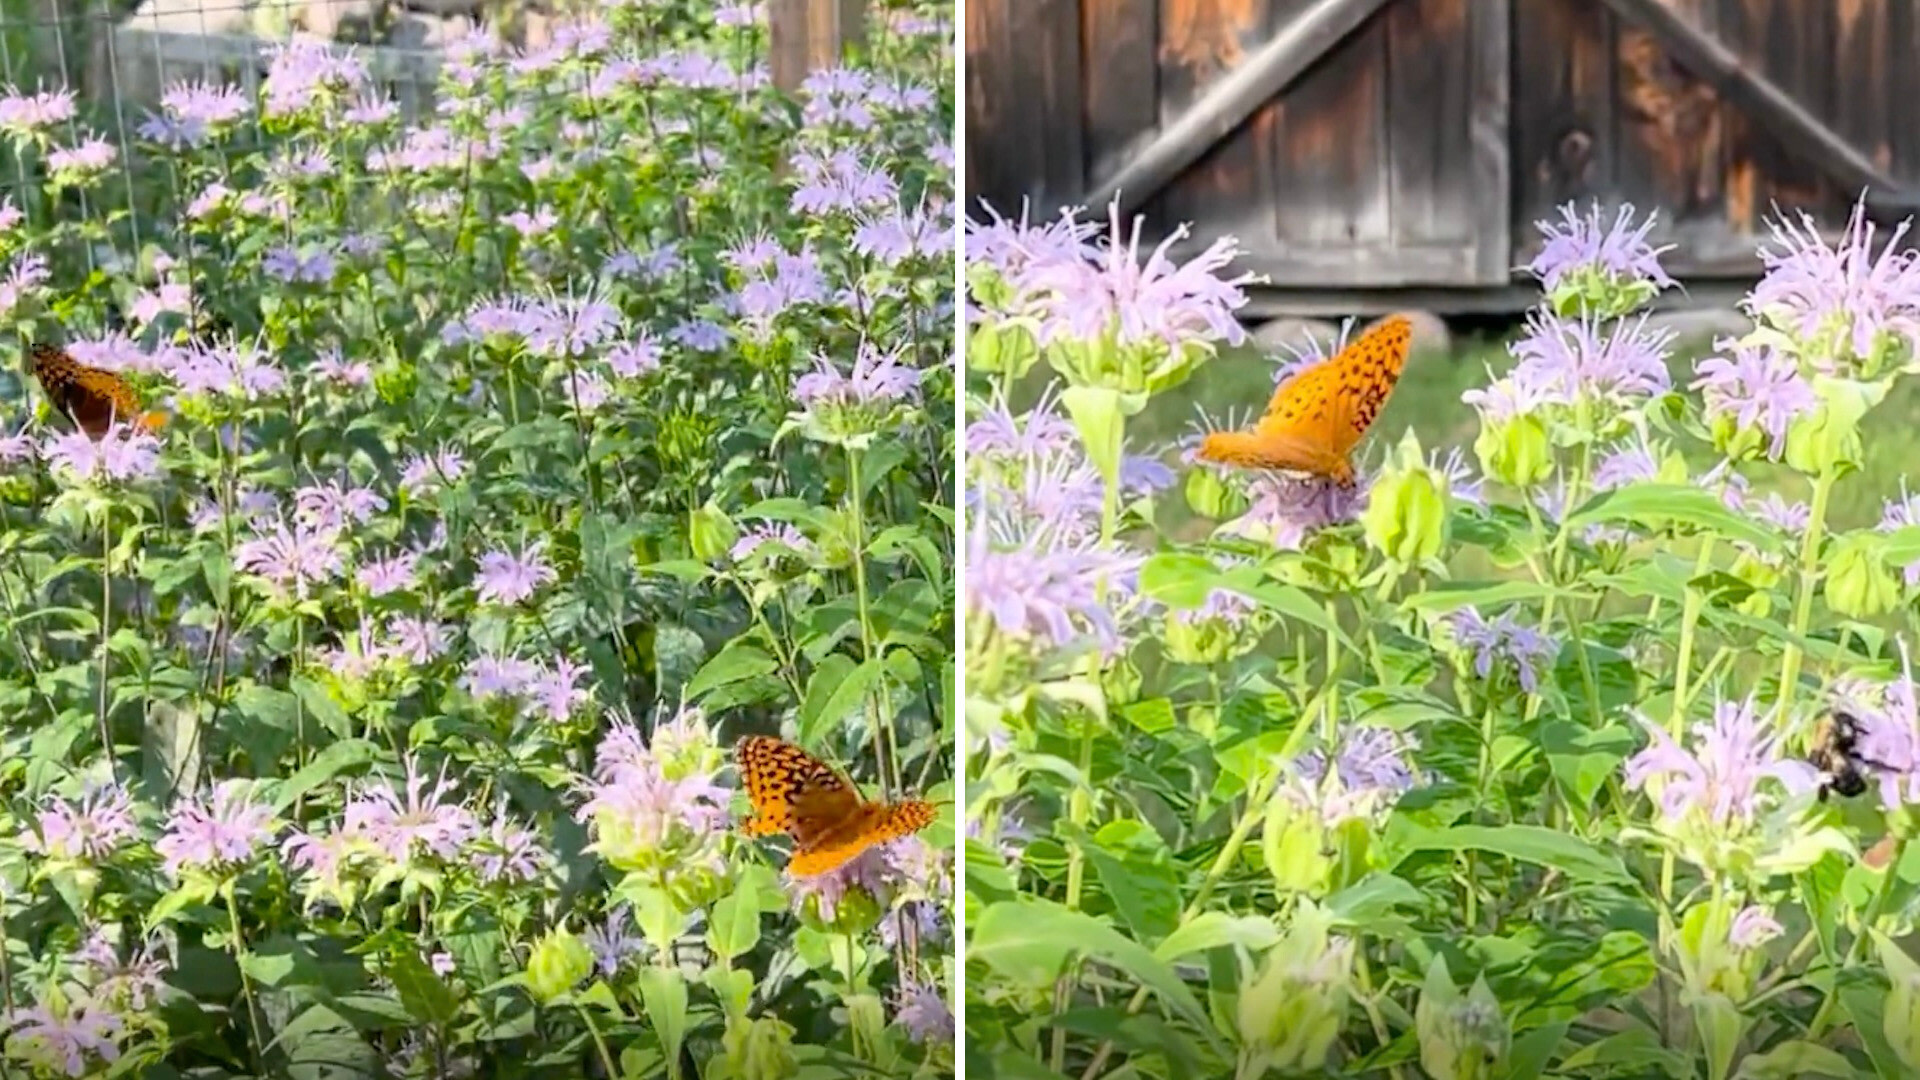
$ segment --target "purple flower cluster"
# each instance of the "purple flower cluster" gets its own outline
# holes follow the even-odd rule
[[[1572,201],[1559,207],[1560,223],[1542,221],[1535,223],[1543,238],[1542,248],[1527,267],[1550,293],[1584,275],[1592,275],[1616,284],[1644,282],[1658,290],[1673,287],[1676,283],[1661,266],[1658,257],[1673,246],[1655,247],[1646,240],[1657,224],[1657,214],[1650,214],[1637,226],[1633,223],[1634,207],[1623,203],[1611,225],[1605,224],[1597,201],[1584,217],[1577,213]]]
[[[1572,321],[1548,312],[1536,311],[1529,316],[1526,334],[1510,348],[1517,362],[1510,378],[1546,400],[1574,401],[1584,397],[1624,407],[1637,400],[1669,390],[1671,383],[1665,358],[1673,337],[1670,331],[1649,329],[1646,315],[1638,319],[1604,322],[1590,315]]]
[[[1415,786],[1417,778],[1407,763],[1416,746],[1409,735],[1382,727],[1362,726],[1349,730],[1331,756],[1324,750],[1313,750],[1287,763],[1287,779],[1279,792],[1296,806],[1313,811],[1328,826],[1355,819],[1372,820],[1391,810],[1401,795]]]
[[[703,716],[696,710],[686,710],[656,727],[650,744],[632,720],[616,721],[598,746],[591,776],[582,783],[586,798],[575,816],[592,825],[596,849],[617,866],[673,872],[716,868],[723,864],[718,843],[727,830],[732,792],[715,781],[721,760]]]
[[[1718,829],[1744,828],[1761,810],[1761,781],[1770,777],[1790,784],[1791,768],[1777,753],[1777,738],[1770,724],[1750,699],[1717,702],[1712,719],[1693,726],[1691,749],[1674,741],[1663,728],[1641,718],[1652,742],[1625,763],[1624,779],[1628,788],[1652,792],[1664,816],[1673,822],[1694,818]]]
[[[231,871],[246,864],[262,848],[270,844],[279,828],[272,808],[257,801],[253,783],[243,780],[225,780],[214,786],[207,795],[186,800],[177,805],[163,835],[154,843],[155,850],[162,858],[165,871],[179,877],[185,870],[207,873]]]
[[[1474,607],[1465,607],[1453,612],[1449,619],[1459,645],[1472,653],[1474,674],[1483,679],[1491,677],[1497,664],[1513,672],[1522,690],[1530,694],[1538,692],[1540,676],[1548,669],[1560,652],[1560,643],[1542,630],[1522,623],[1516,612],[1508,611],[1489,621],[1481,617]]]
[[[1236,345],[1245,340],[1245,331],[1233,314],[1247,302],[1243,286],[1258,280],[1251,272],[1224,279],[1219,275],[1240,256],[1237,240],[1221,237],[1185,264],[1172,260],[1169,249],[1189,237],[1186,225],[1173,230],[1142,263],[1139,251],[1145,219],[1136,218],[1130,233],[1123,228],[1117,198],[1109,209],[1110,231],[1103,250],[1075,246],[1076,257],[1029,261],[1019,276],[1022,289],[1047,297],[1042,337],[1098,342],[1110,334],[1122,347],[1156,342],[1176,351],[1192,341],[1221,341]],[[1070,227],[1062,236],[1073,236],[1077,231]]]
[[[1796,337],[1803,347],[1802,357],[1829,374],[1847,374],[1853,364],[1874,354],[1882,334],[1920,343],[1920,253],[1899,245],[1912,223],[1900,223],[1877,254],[1874,248],[1875,226],[1867,220],[1864,196],[1855,205],[1839,243],[1829,244],[1814,218],[1802,210],[1796,219],[1784,214],[1768,223],[1772,242],[1759,250],[1764,273],[1743,304],[1756,320],[1766,321]]]
[[[1778,459],[1784,449],[1788,428],[1795,419],[1814,413],[1820,401],[1794,358],[1771,346],[1743,345],[1725,340],[1716,343],[1716,349],[1731,351],[1731,356],[1711,356],[1697,363],[1691,388],[1702,392],[1705,416],[1710,423],[1725,417],[1738,430],[1754,430],[1766,435],[1768,457]]]

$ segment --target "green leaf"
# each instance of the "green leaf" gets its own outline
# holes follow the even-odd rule
[[[722,898],[713,905],[710,915],[707,937],[712,951],[724,960],[729,961],[752,950],[759,941],[761,932],[761,914],[757,898],[751,895],[743,896],[737,891]]]
[[[884,665],[878,658],[849,668],[851,661],[836,654],[823,661],[809,680],[806,703],[801,714],[799,735],[804,744],[817,745],[820,738],[857,712],[868,694],[883,681]],[[837,658],[846,663],[837,665],[829,662]]]
[[[1499,855],[1518,861],[1555,867],[1576,881],[1591,884],[1632,885],[1634,881],[1617,855],[1606,852],[1573,835],[1538,826],[1515,824],[1492,826],[1466,824],[1440,829],[1414,827],[1391,839],[1406,852],[1431,851],[1457,852],[1475,850]]]
[[[1104,825],[1097,836],[1092,836],[1066,822],[1056,827],[1073,843],[1079,846],[1093,867],[1106,895],[1111,899],[1136,940],[1148,943],[1162,938],[1176,928],[1181,908],[1180,877],[1160,837],[1149,827],[1137,821],[1120,820]]]
[[[697,699],[716,688],[774,672],[778,669],[778,661],[757,647],[736,639],[704,663],[688,683],[684,693],[689,700]]]
[[[1164,1004],[1193,1024],[1217,1052],[1219,1046],[1206,1012],[1190,990],[1169,967],[1141,945],[1094,918],[1047,900],[1027,898],[988,906],[972,930],[968,953],[968,963],[977,961],[1020,986],[1037,990],[1050,986],[1072,957],[1092,957],[1126,974],[1159,995]]]
[[[1736,1080],[1794,1080],[1801,1077],[1831,1077],[1843,1080],[1858,1075],[1853,1064],[1843,1055],[1832,1049],[1802,1040],[1793,1040],[1778,1044],[1764,1052],[1745,1056],[1734,1074]]]
[[[1726,539],[1745,541],[1761,552],[1772,553],[1783,550],[1780,534],[1729,508],[1716,494],[1691,485],[1638,483],[1599,494],[1566,518],[1564,524],[1570,530],[1593,524],[1625,522],[1656,530],[1674,523],[1694,525]]]
[[[1536,601],[1552,596],[1590,599],[1593,594],[1529,581],[1465,581],[1435,583],[1399,602],[1404,611],[1423,613],[1430,616],[1450,612],[1469,605],[1483,608],[1492,608],[1512,603]]]
[[[415,951],[403,947],[390,953],[386,965],[386,974],[393,983],[402,1003],[411,1015],[430,1026],[439,1027],[451,1022],[458,1015],[458,1003],[445,981],[430,969]]]
[[[303,795],[350,769],[357,769],[379,759],[383,751],[375,744],[365,739],[352,739],[331,744],[321,751],[308,765],[278,784],[273,793],[271,804],[276,811],[284,811]]]
[[[664,968],[650,965],[640,970],[638,980],[648,1021],[658,1035],[666,1050],[665,1058],[669,1075],[677,1079],[681,1075],[680,1058],[687,1031],[688,987],[678,968]]]
[[[1171,933],[1154,949],[1154,956],[1168,964],[1190,954],[1228,945],[1237,945],[1255,953],[1270,948],[1280,939],[1280,933],[1271,918],[1259,916],[1236,916],[1220,911],[1204,911]]]

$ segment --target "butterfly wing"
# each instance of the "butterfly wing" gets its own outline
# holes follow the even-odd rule
[[[1335,356],[1311,365],[1279,384],[1261,420],[1251,432],[1217,432],[1207,435],[1198,454],[1202,459],[1244,468],[1273,469],[1324,476],[1349,487],[1354,480],[1348,456],[1377,417],[1402,372],[1412,329],[1406,318],[1397,316],[1374,326]]]
[[[1329,363],[1335,390],[1331,395],[1333,422],[1331,426],[1335,451],[1344,458],[1359,442],[1375,421],[1396,386],[1403,371],[1412,340],[1412,325],[1405,316],[1393,316],[1376,324],[1351,343]]]
[[[80,364],[63,350],[44,344],[35,344],[30,351],[31,369],[52,403],[95,442],[104,437],[115,421],[133,422],[148,431],[157,430],[165,420],[161,413],[142,412],[139,400],[125,380],[113,372]]]
[[[807,877],[831,872],[855,858],[870,847],[918,832],[933,821],[935,814],[934,804],[921,800],[906,800],[899,803],[863,803],[850,815],[809,843],[799,843],[787,870],[793,877]]]
[[[800,845],[830,829],[833,824],[852,815],[862,804],[857,792],[826,764],[791,743],[768,736],[748,736],[736,746],[736,763],[754,813],[741,827],[748,837],[788,833]]]
[[[1321,361],[1283,381],[1272,396],[1265,413],[1252,431],[1216,431],[1206,436],[1198,453],[1202,459],[1242,468],[1279,470],[1335,477],[1350,476],[1344,455],[1333,450],[1338,441],[1333,431],[1338,420],[1331,403],[1337,377],[1330,361]]]

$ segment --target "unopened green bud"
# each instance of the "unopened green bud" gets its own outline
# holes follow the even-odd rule
[[[741,1080],[781,1080],[799,1075],[799,1068],[792,1044],[793,1026],[772,1017],[762,1017],[749,1021],[742,1018],[729,1019],[722,1037],[722,1048],[733,1075]]]
[[[1824,584],[1824,597],[1830,609],[1842,616],[1859,619],[1868,618],[1894,610],[1901,600],[1901,581],[1884,559],[1882,538],[1873,533],[1853,533],[1838,538],[1830,554]]]
[[[1511,487],[1528,488],[1545,481],[1552,471],[1553,459],[1550,436],[1544,419],[1533,415],[1518,415],[1502,421],[1484,424],[1473,446],[1486,476]]]
[[[1322,1068],[1344,1021],[1347,1008],[1352,954],[1351,942],[1330,936],[1331,918],[1310,900],[1302,900],[1287,934],[1265,956],[1254,978],[1242,986],[1236,1019],[1242,1042],[1273,1070],[1283,1073],[1313,1072]]]
[[[1369,545],[1402,568],[1420,566],[1438,557],[1446,542],[1448,519],[1448,487],[1446,478],[1427,465],[1415,434],[1410,428],[1387,466],[1374,481],[1362,519],[1363,531]]]
[[[1131,704],[1138,700],[1143,683],[1143,675],[1130,656],[1123,656],[1100,671],[1100,682],[1108,707],[1115,708]]]
[[[689,542],[695,557],[704,562],[715,563],[727,557],[738,536],[738,530],[728,515],[713,502],[709,502],[692,511],[689,518]]]
[[[1267,868],[1281,894],[1300,894],[1321,898],[1328,892],[1334,868],[1334,860],[1326,827],[1320,816],[1313,808],[1302,806],[1283,786],[1270,800],[1263,823],[1262,852]]]
[[[1198,516],[1216,521],[1226,521],[1245,513],[1249,504],[1247,498],[1223,477],[1211,468],[1197,467],[1188,471],[1184,485],[1185,498],[1190,509]]]
[[[1039,359],[1039,348],[1030,327],[1022,321],[1009,320],[1000,322],[985,322],[973,325],[967,331],[966,356],[968,371],[995,374],[1004,373],[1009,380],[1017,380],[1023,377]]]
[[[527,985],[534,998],[541,1003],[549,1002],[567,992],[592,971],[593,957],[588,947],[564,927],[558,927],[539,940],[532,950],[526,970]]]
[[[1757,424],[1741,425],[1736,416],[1730,413],[1718,413],[1713,419],[1710,427],[1713,446],[1729,460],[1735,462],[1756,459],[1766,456],[1773,446],[1772,436]]]
[[[1481,1080],[1496,1075],[1510,1048],[1512,1032],[1482,973],[1464,998],[1454,985],[1443,958],[1436,954],[1428,970],[1424,989],[1416,1010],[1416,1031],[1419,1039],[1422,1067],[1433,1080]]]
[[[1859,425],[1866,412],[1886,396],[1886,383],[1864,383],[1816,375],[1811,382],[1821,403],[1812,413],[1798,417],[1788,427],[1784,459],[1790,467],[1811,476],[1840,473],[1843,468],[1859,468],[1863,454]]]

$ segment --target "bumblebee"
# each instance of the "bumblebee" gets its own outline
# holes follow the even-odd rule
[[[1862,734],[1860,721],[1850,713],[1836,709],[1821,718],[1815,728],[1807,760],[1822,774],[1817,796],[1820,802],[1826,802],[1831,792],[1846,798],[1857,796],[1867,790],[1869,770],[1877,764],[1860,755],[1858,747]]]

